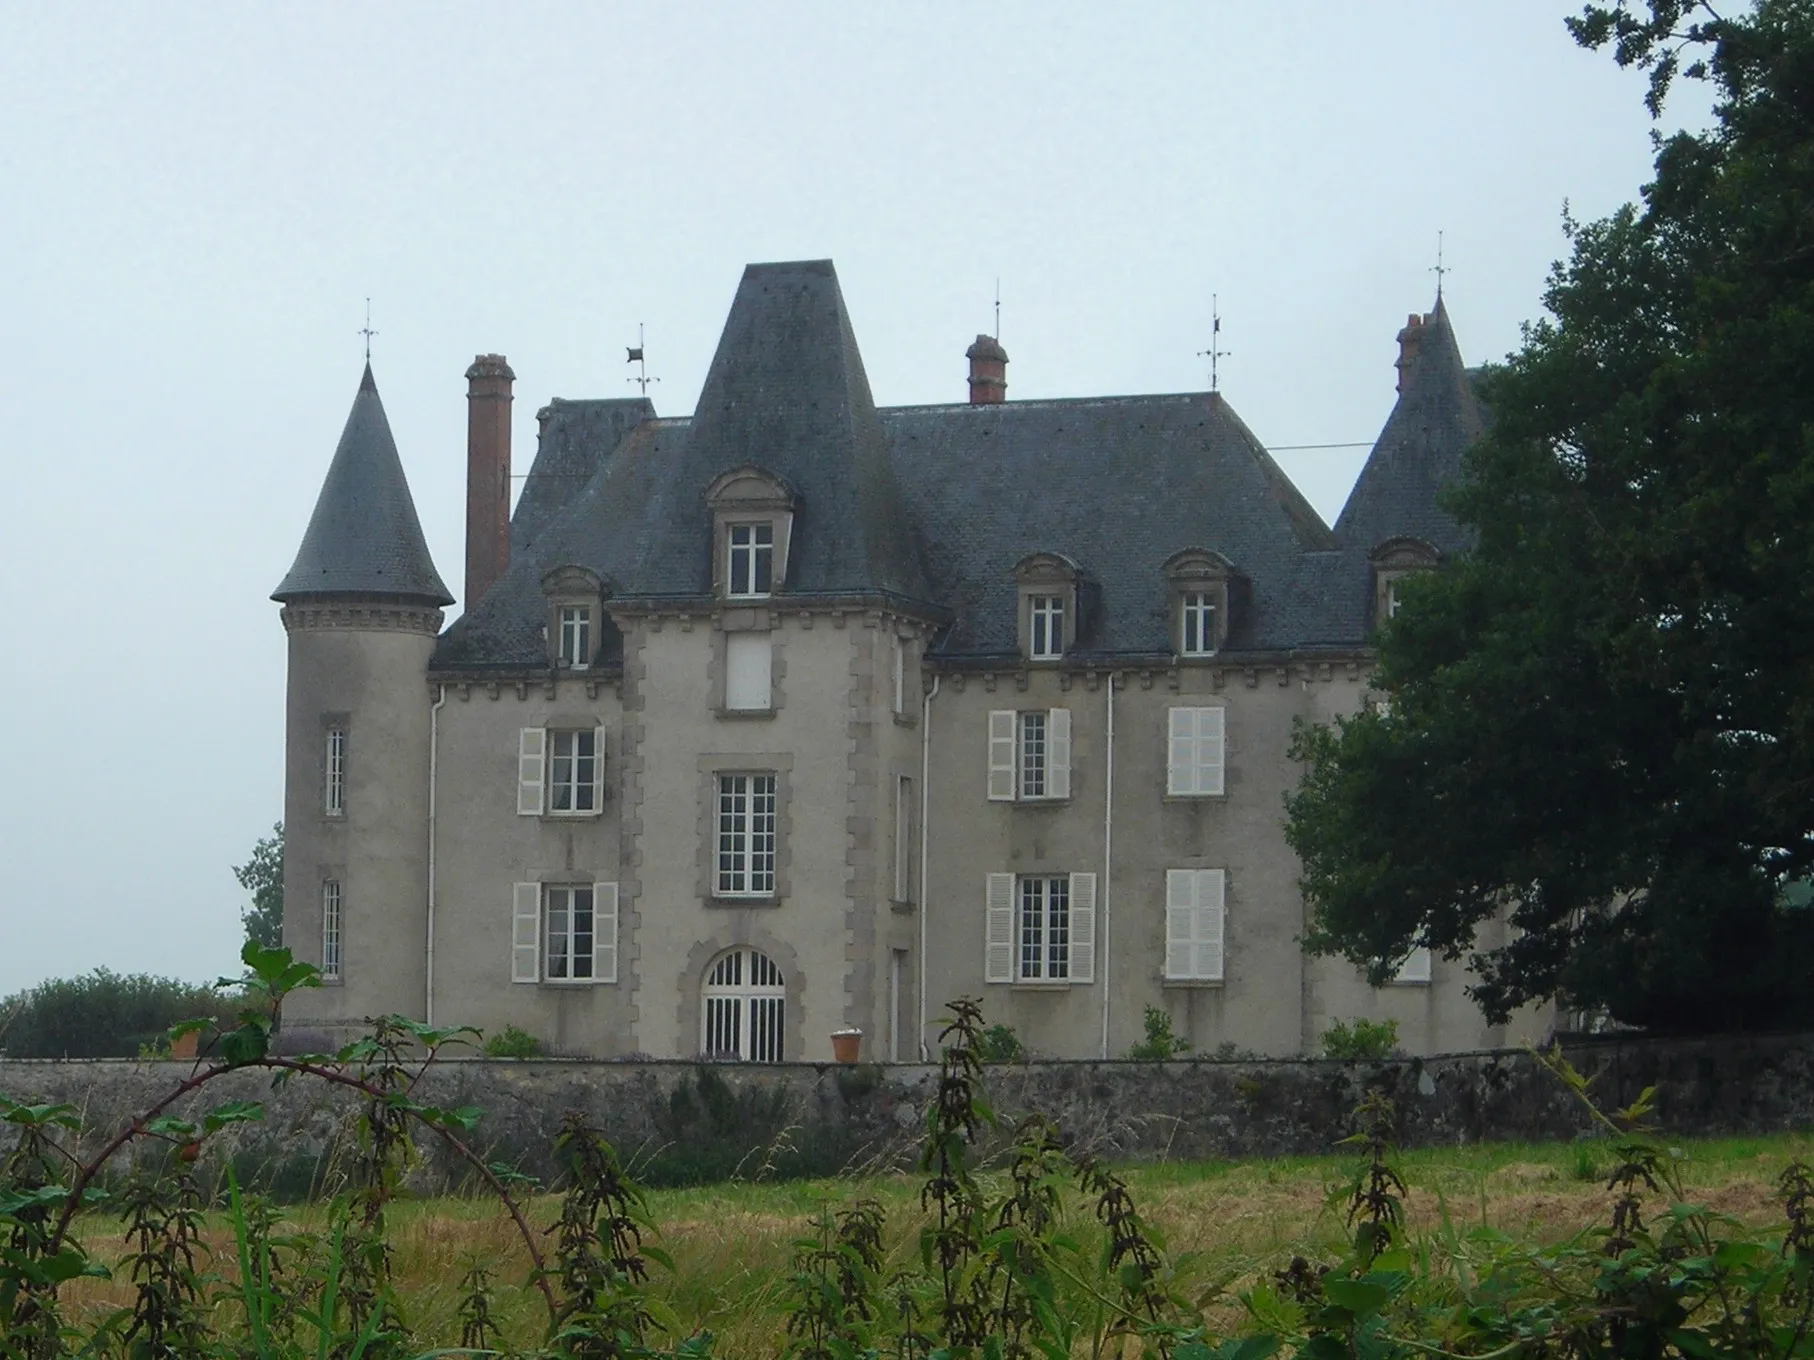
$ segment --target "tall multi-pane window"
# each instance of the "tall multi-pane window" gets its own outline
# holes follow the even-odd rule
[[[343,932],[341,884],[336,880],[325,880],[322,886],[322,928],[321,973],[324,980],[335,981],[340,979],[342,970],[342,942]]]
[[[728,595],[735,597],[766,597],[772,592],[774,545],[773,524],[766,522],[752,523],[733,523],[727,527],[727,569]]]
[[[913,780],[907,776],[896,776],[894,842],[894,868],[893,901],[907,902],[912,900],[913,870],[915,850],[913,830],[915,809],[914,805]]]
[[[1019,880],[1019,904],[1017,930],[1019,962],[1018,975],[1023,980],[1063,980],[1069,978],[1069,877],[1025,877]]]
[[[892,695],[892,712],[897,715],[904,715],[907,710],[907,674],[906,659],[907,645],[901,637],[895,635],[891,640]]]
[[[1056,595],[1034,595],[1028,597],[1029,617],[1029,657],[1033,659],[1058,659],[1063,653],[1064,609],[1063,597]]]
[[[597,811],[597,766],[598,756],[596,728],[556,729],[548,733],[550,743],[549,756],[550,809],[557,813],[589,813]]]
[[[702,991],[702,1052],[709,1058],[778,1063],[782,1058],[786,990],[782,973],[770,958],[756,950],[736,949],[720,957],[709,967]]]
[[[1182,598],[1181,637],[1180,653],[1186,656],[1205,656],[1215,651],[1215,614],[1214,597],[1205,592],[1187,592]]]
[[[558,612],[559,636],[559,660],[563,666],[574,669],[588,668],[593,655],[592,634],[592,612],[589,606],[562,605]]]
[[[718,776],[718,812],[716,846],[716,894],[723,896],[773,896],[776,889],[776,776],[772,773],[737,773]]]
[[[1023,711],[1018,715],[1019,731],[1019,793],[1022,798],[1041,798],[1048,794],[1048,715],[1045,710]]]
[[[344,816],[345,807],[346,749],[346,729],[333,726],[326,734],[324,807],[325,815],[332,817]]]
[[[546,890],[545,956],[543,978],[553,981],[585,981],[593,979],[595,935],[594,890],[590,885],[549,886]]]

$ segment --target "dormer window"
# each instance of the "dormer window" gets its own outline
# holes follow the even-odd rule
[[[732,598],[766,598],[772,593],[774,573],[774,525],[769,522],[733,523],[728,525],[727,542],[728,557],[726,575],[728,586],[727,594]]]
[[[1212,655],[1216,649],[1216,599],[1208,591],[1186,591],[1181,594],[1181,632],[1179,654],[1188,657],[1198,657]]]
[[[1163,566],[1170,583],[1170,615],[1173,647],[1181,659],[1212,657],[1227,644],[1231,619],[1231,606],[1238,598],[1244,579],[1223,555],[1203,548],[1188,548],[1173,555]]]
[[[1060,595],[1030,595],[1029,600],[1029,639],[1027,653],[1030,660],[1056,660],[1062,656],[1064,648],[1065,601]]]
[[[1370,555],[1374,578],[1373,612],[1376,625],[1396,616],[1401,602],[1401,587],[1409,577],[1437,566],[1441,556],[1434,547],[1423,540],[1404,537],[1389,540],[1376,547]]]
[[[1036,553],[1022,559],[1012,572],[1018,585],[1018,642],[1021,655],[1031,661],[1059,661],[1076,643],[1078,624],[1078,590],[1081,573],[1075,561],[1056,553]]]
[[[706,499],[713,516],[713,591],[721,600],[742,602],[765,600],[784,589],[787,578],[789,551],[796,498],[790,488],[777,477],[755,466],[744,466],[719,475],[707,490]]]
[[[564,668],[583,670],[588,668],[594,655],[592,608],[588,605],[560,605],[557,610],[559,634],[558,663]]]

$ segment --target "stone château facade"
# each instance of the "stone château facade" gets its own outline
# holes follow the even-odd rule
[[[1465,964],[1413,954],[1394,985],[1375,990],[1346,962],[1303,956],[1304,907],[1281,823],[1293,720],[1327,721],[1364,701],[1373,622],[1392,607],[1395,581],[1465,545],[1435,497],[1482,423],[1443,303],[1401,331],[1400,398],[1340,518],[1327,527],[1218,393],[1008,402],[1005,351],[978,336],[968,404],[877,409],[831,264],[811,262],[747,268],[693,416],[661,419],[646,399],[554,401],[540,412],[540,446],[513,514],[509,498],[511,369],[496,355],[469,368],[467,611],[452,627],[369,366],[294,566],[275,593],[288,634],[286,942],[330,981],[292,1000],[291,1025],[339,1029],[385,1011],[494,1030],[513,1022],[565,1054],[827,1059],[834,1030],[862,1029],[865,1057],[916,1061],[934,1042],[942,1001],[969,994],[1046,1057],[1117,1056],[1140,1037],[1145,1008],[1159,1006],[1197,1051],[1309,1052],[1333,1019],[1393,1016],[1414,1053],[1502,1043],[1465,997]]]

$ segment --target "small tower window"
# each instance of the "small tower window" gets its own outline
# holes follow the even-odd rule
[[[592,610],[588,605],[562,605],[558,612],[559,638],[559,662],[564,667],[580,670],[589,668],[594,652],[592,637]]]
[[[1056,595],[1034,595],[1029,597],[1030,629],[1028,656],[1032,659],[1057,659],[1063,654],[1065,609],[1063,597]]]
[[[728,526],[728,560],[727,567],[728,595],[738,598],[762,598],[772,594],[774,551],[774,530],[771,522],[755,523],[734,523]]]
[[[1182,594],[1180,654],[1186,656],[1208,656],[1216,650],[1215,635],[1216,601],[1210,593],[1198,591],[1187,591]]]
[[[322,886],[322,952],[321,975],[326,981],[339,981],[342,969],[342,890],[339,880],[325,880]]]
[[[338,726],[329,729],[326,736],[324,810],[325,816],[337,818],[345,815],[346,749],[346,728]]]

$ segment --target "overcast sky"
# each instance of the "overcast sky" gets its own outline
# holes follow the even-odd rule
[[[658,410],[689,413],[745,262],[834,258],[879,404],[962,400],[967,343],[990,327],[998,276],[1011,399],[1204,389],[1212,293],[1221,299],[1224,394],[1269,447],[1370,441],[1391,408],[1396,329],[1433,301],[1438,230],[1445,232],[1446,296],[1469,363],[1503,357],[1537,309],[1565,203],[1592,218],[1635,196],[1651,162],[1640,78],[1572,45],[1551,0],[1391,3],[965,4],[33,4],[0,2],[0,411],[7,467],[0,536],[0,992],[101,966],[206,979],[235,967],[243,896],[229,871],[280,815],[285,639],[269,593],[289,566],[359,381],[364,298],[372,296],[375,371],[437,565],[456,590],[463,575],[464,369],[476,352],[505,352],[517,373],[517,472],[534,456],[534,411],[550,397],[627,396],[624,349],[644,322]],[[1325,518],[1335,517],[1365,454],[1358,447],[1277,454]]]

